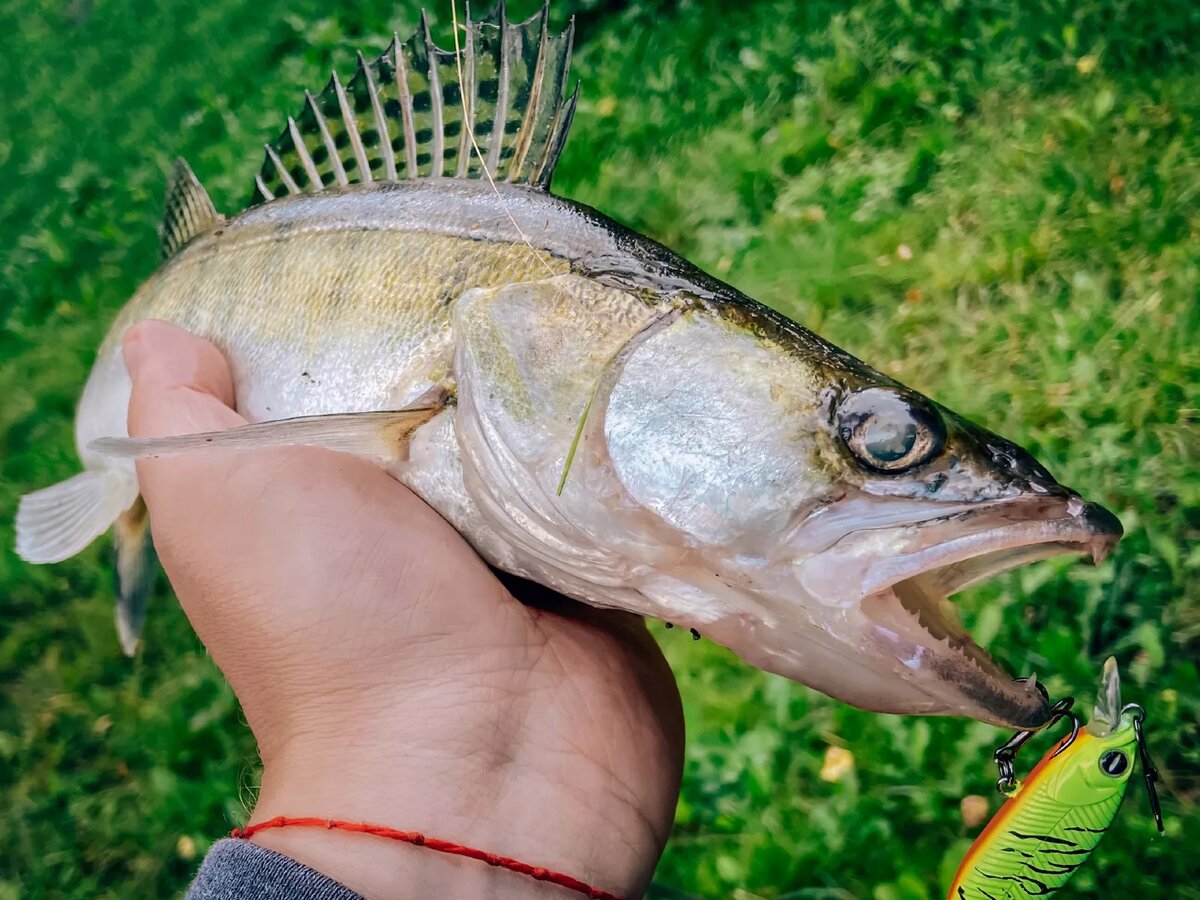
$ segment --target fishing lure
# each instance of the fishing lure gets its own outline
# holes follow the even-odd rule
[[[1012,762],[1018,749],[1036,732],[1019,731],[995,753],[1000,772],[999,789],[1009,797],[966,854],[950,886],[947,900],[1019,900],[1028,896],[1043,897],[1055,893],[1088,858],[1110,826],[1125,794],[1133,770],[1135,750],[1140,759],[1151,806],[1160,834],[1164,828],[1155,785],[1158,776],[1149,757],[1142,728],[1146,713],[1137,703],[1121,706],[1119,676],[1114,658],[1106,661],[1093,717],[1083,728],[1070,710],[1073,701],[1069,698],[1055,705],[1052,723],[1068,717],[1072,723],[1071,732],[1050,749],[1024,781],[1014,779]]]

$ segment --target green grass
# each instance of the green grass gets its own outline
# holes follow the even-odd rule
[[[1157,839],[1137,785],[1110,836],[1061,896],[1200,898],[1200,731],[1200,432],[1200,9],[1187,0],[1051,0],[921,3],[910,0],[594,3],[558,7],[581,13],[577,70],[584,93],[556,189],[603,209],[927,394],[1027,446],[1067,483],[1119,512],[1129,535],[1102,568],[1048,562],[971,591],[960,600],[975,636],[1019,671],[1037,670],[1053,693],[1088,695],[1104,656],[1118,656],[1130,698],[1145,704],[1162,783],[1168,835]],[[118,308],[156,264],[156,225],[168,161],[186,155],[222,209],[239,208],[262,151],[307,87],[415,23],[415,4],[298,2],[213,0],[193,7],[136,0],[0,1],[0,398],[0,682],[0,898],[157,896],[182,889],[207,845],[241,819],[256,776],[253,746],[236,704],[163,586],[152,611],[145,654],[133,664],[120,657],[112,624],[107,549],[99,545],[58,567],[26,567],[12,555],[10,517],[20,494],[76,472],[70,419],[94,349]],[[691,735],[677,829],[656,878],[660,896],[900,900],[936,897],[975,831],[962,823],[960,798],[978,793],[996,805],[989,754],[1002,735],[977,723],[869,716],[742,665],[721,648],[658,629],[679,675]],[[827,747],[848,748],[855,767],[838,782],[819,777]],[[435,9],[445,36],[449,7]]]

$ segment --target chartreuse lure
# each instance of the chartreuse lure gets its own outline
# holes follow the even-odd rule
[[[1133,773],[1135,752],[1140,756],[1151,805],[1160,833],[1163,827],[1155,786],[1157,774],[1149,758],[1142,730],[1144,710],[1134,703],[1121,707],[1117,664],[1111,658],[1106,662],[1093,718],[1084,728],[1069,711],[1071,699],[1057,704],[1058,717],[1070,717],[1072,731],[1056,744],[1023,781],[1013,779],[1012,760],[1017,750],[1036,732],[1020,731],[996,753],[1001,775],[998,786],[1009,798],[973,844],[960,865],[948,892],[948,900],[1015,900],[1052,895],[1085,863],[1113,821]]]

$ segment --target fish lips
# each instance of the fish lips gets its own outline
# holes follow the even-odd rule
[[[800,565],[799,577],[807,594],[845,611],[844,622],[853,622],[860,631],[855,642],[866,653],[890,656],[892,671],[909,685],[927,712],[969,716],[995,725],[1024,729],[1039,728],[1049,720],[1050,704],[1034,679],[1014,679],[968,636],[947,598],[964,588],[1021,565],[1067,553],[1085,554],[1099,564],[1119,539],[1123,531],[1116,517],[1099,505],[1086,503],[1072,493],[1059,497],[1029,496],[987,503],[973,509],[935,516],[925,503],[924,517],[900,526],[862,529],[848,534]]]

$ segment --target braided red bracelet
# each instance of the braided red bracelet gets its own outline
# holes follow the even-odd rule
[[[231,837],[245,839],[263,830],[285,827],[306,827],[332,829],[369,834],[426,848],[439,852],[480,860],[491,866],[502,868],[569,889],[594,900],[622,900],[615,895],[587,884],[572,877],[540,866],[533,866],[516,860],[424,835],[418,832],[405,832],[385,827],[348,821],[310,817],[298,818],[279,816],[269,820],[242,828],[236,828],[231,831]]]

